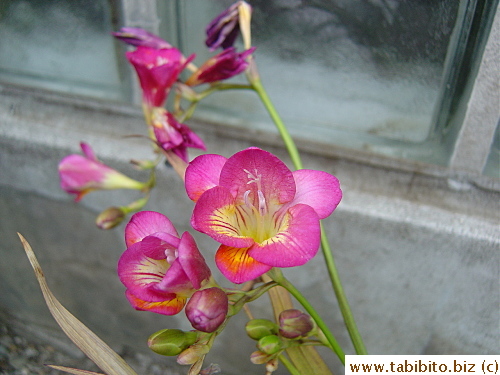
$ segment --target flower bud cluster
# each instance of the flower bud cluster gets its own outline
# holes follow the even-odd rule
[[[299,310],[294,309],[290,309],[281,312],[278,320],[278,324],[266,319],[254,319],[248,322],[245,327],[247,335],[251,338],[257,341],[257,351],[252,353],[250,359],[252,363],[271,365],[282,351],[291,346],[300,345],[302,339],[304,339],[315,334],[316,330],[315,324],[312,318],[308,315]]]

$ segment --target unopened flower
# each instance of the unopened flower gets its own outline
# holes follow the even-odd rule
[[[96,225],[101,229],[107,230],[115,227],[123,221],[126,216],[126,212],[122,208],[113,206],[106,209],[99,214],[96,219]]]
[[[214,332],[225,320],[228,310],[228,299],[226,293],[219,288],[215,287],[201,290],[194,293],[187,304],[185,309],[186,315],[192,326],[196,329],[203,332]]]
[[[104,164],[97,159],[91,147],[87,144],[82,142],[80,145],[84,155],[74,154],[68,156],[62,159],[58,167],[61,188],[68,193],[76,195],[75,201],[81,200],[84,195],[95,190],[126,189],[135,189],[140,190],[145,188],[145,184],[141,182],[134,180]]]
[[[143,46],[158,49],[172,48],[172,45],[167,42],[156,35],[145,30],[140,28],[128,27],[124,27],[118,32],[112,32],[112,35],[118,39],[128,44],[135,46]]]
[[[209,280],[211,273],[192,236],[187,231],[179,238],[178,234],[170,220],[165,216],[159,213],[150,211],[142,211],[133,215],[125,230],[125,237],[127,249],[122,255],[118,264],[118,272],[120,280],[127,287],[126,296],[133,307],[138,310],[146,310],[165,315],[174,315],[181,311],[189,297]]]
[[[249,337],[255,340],[259,340],[263,337],[270,335],[274,335],[277,334],[279,329],[275,322],[265,319],[253,319],[248,321],[245,327],[246,332]]]
[[[249,55],[256,49],[253,47],[241,53],[237,53],[234,47],[230,47],[222,52],[208,59],[185,83],[190,86],[194,86],[206,83],[210,83],[231,78],[245,71],[248,65],[246,58]]]
[[[290,339],[294,339],[302,337],[306,337],[315,329],[315,324],[312,318],[308,315],[299,310],[295,309],[289,309],[281,312],[279,316],[279,329],[280,335],[286,338]]]
[[[172,114],[163,108],[154,108],[152,112],[152,123],[155,136],[159,146],[165,150],[171,150],[178,156],[187,163],[188,162],[187,147],[206,150],[205,144],[201,138],[186,125],[178,122]]]
[[[157,354],[168,356],[174,356],[179,354],[189,347],[191,345],[195,343],[197,337],[197,333],[192,331],[187,332],[177,329],[163,329],[151,335],[148,340],[148,347]]]
[[[186,59],[178,49],[174,48],[159,49],[143,46],[139,46],[135,51],[127,52],[126,55],[129,61],[134,67],[137,73],[143,93],[143,100],[148,107],[162,107],[170,89],[176,81],[179,75],[189,62],[193,60],[196,55],[192,55]]]
[[[177,363],[183,365],[188,365],[193,364],[200,360],[204,358],[204,356],[210,351],[210,346],[206,344],[202,343],[199,343],[192,345],[187,348],[180,353],[177,358]]]
[[[317,253],[320,242],[320,225],[319,220],[330,215],[340,201],[342,195],[337,178],[325,172],[305,169],[293,172],[277,157],[263,150],[256,148],[250,148],[237,153],[228,159],[218,155],[202,155],[194,159],[187,168],[185,176],[185,185],[189,197],[196,202],[191,221],[193,228],[210,236],[221,244],[216,254],[216,264],[226,278],[235,283],[240,283],[254,279],[274,267],[291,267],[305,264]]]
[[[251,6],[244,1],[238,1],[222,12],[213,20],[209,24],[206,29],[207,38],[205,42],[210,51],[213,51],[220,47],[226,49],[233,46],[241,28],[245,35],[247,28],[249,34],[250,22]],[[245,48],[249,48],[246,42],[245,44]]]
[[[270,335],[263,337],[258,341],[257,346],[260,351],[266,354],[271,355],[276,353],[281,350],[283,346],[279,337],[275,335]]]

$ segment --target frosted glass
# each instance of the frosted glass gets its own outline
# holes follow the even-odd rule
[[[104,0],[91,1],[83,0],[2,0],[0,4],[0,80],[48,89],[109,99],[119,99],[123,96],[118,73],[114,41],[110,35],[112,29],[109,2]]]
[[[254,9],[252,24],[253,45],[257,46],[256,59],[263,81],[273,101],[294,135],[303,138],[401,156],[428,140],[431,135],[442,89],[444,68],[451,37],[457,18],[459,2],[455,0],[428,1],[366,0],[271,0],[267,1],[250,1]],[[209,97],[200,115],[214,120],[241,123],[247,122],[258,128],[272,129],[272,124],[254,96],[225,92]],[[199,52],[203,47],[204,24],[233,1],[214,1],[186,0],[185,38],[181,41],[185,53]],[[417,151],[424,160],[444,159],[443,150],[423,149]],[[199,54],[197,62],[200,63],[205,56]]]

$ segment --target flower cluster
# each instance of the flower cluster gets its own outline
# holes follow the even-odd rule
[[[252,60],[255,49],[250,43],[250,22],[251,8],[245,1],[238,1],[208,24],[206,44],[212,52],[221,47],[223,51],[211,57],[198,68],[194,64],[195,54],[185,57],[181,51],[152,33],[136,28],[124,28],[113,36],[135,47],[125,55],[136,71],[142,91],[142,105],[149,138],[153,143],[155,153],[163,154],[183,180],[186,194],[194,203],[190,223],[193,229],[210,237],[219,244],[213,252],[216,266],[225,278],[235,284],[250,283],[247,289],[225,289],[217,284],[192,234],[184,232],[180,236],[169,217],[154,211],[140,211],[147,202],[149,190],[154,187],[154,172],[160,161],[132,161],[138,169],[151,171],[151,178],[145,184],[132,179],[98,161],[90,147],[82,142],[83,155],[71,155],[62,160],[59,166],[62,188],[79,199],[92,190],[127,188],[146,192],[146,197],[123,207],[109,207],[98,216],[98,226],[107,229],[117,225],[130,213],[135,212],[125,228],[125,249],[118,262],[117,273],[126,290],[124,294],[134,309],[174,316],[183,310],[194,330],[186,332],[176,329],[164,329],[152,335],[147,343],[153,351],[165,355],[175,355],[179,363],[193,365],[190,374],[198,374],[204,357],[211,347],[216,336],[223,330],[228,319],[250,302],[277,285],[288,286],[279,269],[304,265],[316,255],[320,246],[321,230],[320,221],[332,214],[343,196],[337,178],[326,172],[298,167],[294,172],[275,155],[256,147],[247,148],[229,157],[215,154],[203,154],[190,161],[187,148],[206,149],[203,140],[184,123],[202,98],[217,90],[234,88],[221,82],[242,73],[256,70]],[[278,324],[262,319],[251,320],[246,328],[249,336],[258,341],[258,350],[251,355],[252,362],[266,365],[270,374],[276,367],[279,355],[287,348],[303,344],[303,340],[316,334],[320,339],[313,342],[335,349],[335,343],[322,322],[294,308],[280,312]],[[238,52],[234,46],[235,40],[241,31],[246,50]],[[254,80],[258,76],[251,73],[247,75],[252,90],[261,90],[262,86]],[[174,109],[165,108],[168,96],[173,94]],[[183,82],[179,78],[184,70],[191,70],[190,76]],[[299,295],[293,294],[305,307],[310,307]],[[186,111],[180,104],[182,100],[190,102]]]

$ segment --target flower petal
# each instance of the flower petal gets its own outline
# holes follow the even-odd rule
[[[156,313],[166,315],[174,315],[180,312],[186,303],[187,298],[178,296],[172,299],[167,300],[158,302],[150,302],[144,301],[140,299],[135,296],[127,289],[126,294],[127,299],[136,310],[150,311]]]
[[[170,266],[166,260],[159,260],[146,257],[141,250],[141,243],[136,243],[129,247],[121,256],[118,263],[118,273],[120,280],[131,293],[138,298],[145,301],[156,302],[174,298],[176,294],[157,290],[156,285],[163,280],[163,278]]]
[[[147,236],[159,232],[167,233],[174,236],[179,237],[175,228],[169,219],[164,215],[160,213],[152,211],[142,211],[133,215],[130,220],[125,229],[125,241],[127,247],[141,240]]]
[[[185,177],[185,187],[189,198],[196,202],[203,192],[216,186],[219,184],[219,178],[222,168],[228,159],[220,155],[212,154],[206,154],[197,157],[191,161],[186,170]]]
[[[240,228],[242,217],[237,215],[237,210],[234,204],[234,199],[227,189],[219,186],[216,186],[202,194],[195,206],[191,221],[193,228],[211,237],[217,241],[228,246],[240,247],[241,248],[251,246],[255,241],[250,237],[244,236],[240,233]]]
[[[181,240],[177,237],[167,233],[163,233],[159,232],[145,237],[141,242],[141,250],[145,256],[158,260],[166,258],[165,250],[173,250],[175,251],[178,247]]]
[[[314,170],[301,169],[293,172],[294,179],[297,187],[297,191],[295,197],[289,205],[294,205],[300,203],[306,204],[312,207],[317,213],[320,219],[328,217],[335,209],[339,203],[342,197],[342,193],[338,179],[334,176],[326,172]]]
[[[238,284],[254,279],[269,271],[272,267],[256,260],[249,256],[248,252],[248,248],[237,248],[221,245],[218,250],[215,257],[216,265],[224,276],[231,282]]]
[[[249,148],[235,154],[228,159],[221,171],[219,185],[228,188],[238,203],[243,202],[243,197],[246,191],[250,190],[254,200],[258,197],[257,191],[260,190],[269,203],[277,203],[282,204],[292,200],[295,195],[296,189],[293,175],[289,168],[278,158],[269,152],[256,148]]]
[[[194,289],[200,289],[203,281],[207,280],[211,277],[211,272],[198,248],[194,239],[190,233],[186,232],[182,235],[178,251],[178,260],[191,283]]]
[[[256,243],[249,249],[248,254],[256,260],[273,267],[290,267],[302,265],[315,256],[319,248],[320,242],[320,229],[319,218],[314,209],[307,205],[299,204],[289,208],[285,215],[286,222],[280,226],[285,228],[281,230],[276,235],[261,243]]]

